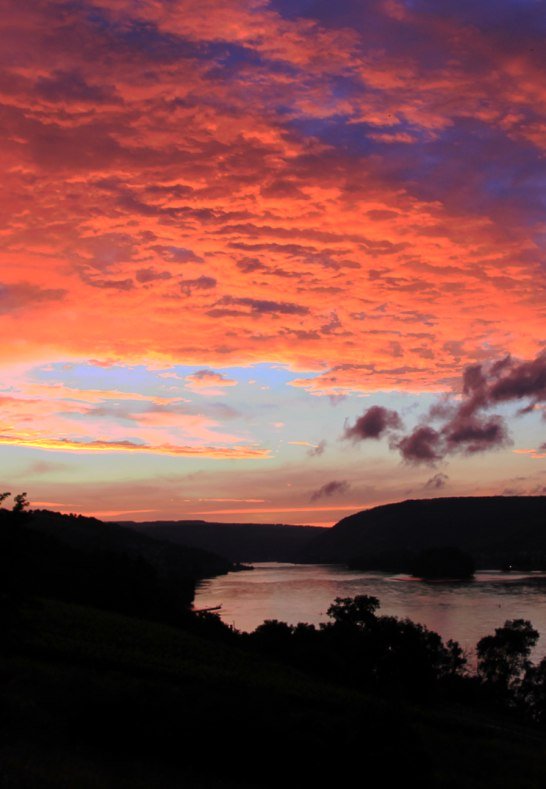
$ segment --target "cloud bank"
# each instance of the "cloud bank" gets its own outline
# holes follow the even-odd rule
[[[518,413],[528,412],[541,403],[546,402],[546,351],[542,351],[531,361],[517,360],[508,355],[498,361],[469,365],[463,372],[459,398],[444,398],[435,403],[426,415],[411,432],[401,435],[402,421],[398,413],[379,406],[372,406],[350,427],[346,427],[342,437],[360,441],[388,436],[391,448],[398,450],[405,462],[433,464],[455,453],[471,455],[489,450],[508,446],[511,441],[505,420],[501,415],[489,413],[491,409],[506,404],[525,401]]]
[[[3,16],[5,46],[0,59],[5,197],[1,200],[3,267],[0,313],[3,334],[0,361],[43,358],[45,348],[57,358],[104,358],[216,367],[274,359],[298,370],[318,370],[314,377],[293,382],[312,393],[339,396],[357,390],[443,391],[452,370],[508,349],[516,356],[530,359],[538,350],[545,319],[544,285],[543,182],[546,175],[544,82],[538,4],[521,15],[518,3],[480,4],[382,2],[329,4],[257,0],[159,0],[150,4],[119,0],[38,0],[24,6],[8,5]]]

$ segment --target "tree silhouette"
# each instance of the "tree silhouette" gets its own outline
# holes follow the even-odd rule
[[[542,724],[546,723],[546,658],[543,658],[541,662],[535,666],[529,666],[521,683],[517,690],[517,699],[521,707],[525,714],[535,721]]]
[[[506,620],[503,627],[495,629],[495,634],[484,637],[477,643],[478,667],[478,674],[483,681],[502,693],[508,692],[519,680],[523,672],[529,668],[530,664],[528,658],[539,637],[538,631],[534,629],[530,621],[521,619]]]
[[[22,492],[24,493],[17,494],[14,498],[13,512],[18,513],[22,513],[31,505],[27,498],[27,492]]]
[[[341,625],[349,625],[355,627],[360,630],[367,628],[376,621],[375,611],[380,607],[380,603],[377,597],[366,595],[358,595],[353,598],[336,598],[333,604],[328,608],[327,613],[329,617],[333,619],[336,624]]]

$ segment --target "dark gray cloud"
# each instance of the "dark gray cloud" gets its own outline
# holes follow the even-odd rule
[[[111,289],[125,291],[132,290],[134,286],[133,280],[129,278],[121,279],[100,279],[88,277],[82,277],[87,285],[97,288],[104,289]]]
[[[299,271],[293,271],[284,269],[277,266],[271,267],[266,265],[256,258],[245,257],[236,263],[238,269],[245,274],[251,274],[258,272],[267,275],[284,278],[290,278],[299,279],[301,275]]]
[[[62,289],[44,289],[30,283],[20,282],[20,283],[0,284],[0,314],[6,314],[33,304],[37,302],[52,301],[60,301],[64,296],[66,291]]]
[[[391,447],[399,450],[404,460],[410,463],[426,463],[433,464],[448,455],[458,453],[473,454],[508,445],[510,440],[507,428],[502,418],[496,415],[489,417],[481,415],[468,415],[464,413],[464,407],[462,406],[440,429],[436,430],[425,424],[420,424],[409,434],[397,441],[391,442]]]
[[[449,479],[448,475],[441,473],[436,473],[430,478],[425,482],[424,489],[440,489],[445,487]]]
[[[241,297],[223,296],[217,303],[217,305],[232,307],[239,307],[248,308],[253,315],[258,315],[269,314],[273,315],[277,314],[292,315],[305,315],[309,313],[309,309],[301,305],[292,302],[276,301],[246,297]]]
[[[157,269],[151,267],[137,270],[136,274],[136,278],[138,282],[145,284],[155,281],[166,280],[172,277],[171,273],[168,271],[160,271]]]
[[[320,327],[321,334],[333,334],[337,330],[342,328],[342,324],[336,312],[332,312],[328,321]]]
[[[246,274],[255,272],[256,271],[268,271],[267,267],[261,262],[258,259],[254,258],[245,257],[240,260],[236,264],[240,271]]]
[[[476,415],[469,417],[458,415],[444,427],[442,432],[446,444],[447,452],[455,451],[461,446],[467,454],[471,454],[495,447],[505,446],[509,441],[507,428],[501,417],[495,416],[488,418],[483,418]]]
[[[197,278],[184,280],[180,280],[180,288],[185,295],[190,295],[195,290],[206,290],[215,288],[217,284],[217,279],[203,275]]]
[[[350,484],[346,481],[331,481],[312,493],[310,500],[315,501],[321,498],[335,496],[343,494],[349,490]]]
[[[380,406],[372,406],[360,416],[353,425],[346,425],[343,438],[358,441],[369,439],[379,439],[389,432],[395,430],[399,430],[403,428],[402,420],[397,412]]]
[[[501,402],[518,399],[528,398],[535,402],[546,401],[546,351],[542,351],[534,360],[516,363],[509,356],[492,369],[493,383],[489,385],[488,396],[491,402]]]
[[[396,447],[400,452],[404,460],[411,463],[433,463],[441,459],[443,455],[441,448],[441,436],[439,432],[427,426],[421,426],[416,428],[413,432],[399,440],[391,443],[391,447]]]
[[[197,255],[190,249],[169,245],[154,245],[149,248],[156,252],[165,260],[172,263],[203,263],[203,258]]]

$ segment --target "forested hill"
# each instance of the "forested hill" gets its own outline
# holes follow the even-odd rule
[[[122,596],[130,602],[129,588],[133,595],[145,596],[147,586],[150,595],[159,588],[179,602],[187,604],[192,602],[196,580],[227,572],[232,565],[227,559],[203,550],[173,545],[116,525],[77,515],[66,515],[46,510],[37,510],[20,514],[0,509],[0,552],[10,556],[8,571],[26,579],[26,585],[61,597],[95,604],[99,595],[106,606],[118,608],[114,600]]]
[[[234,562],[271,561],[289,562],[298,561],[298,557],[306,550],[311,541],[325,530],[319,527],[285,525],[281,524],[259,524],[217,523],[201,521],[159,521],[138,523],[132,522],[122,522],[123,526],[132,527],[135,531],[162,540],[215,552]]]
[[[381,506],[346,517],[330,529],[322,531],[300,555],[300,560],[310,562],[348,562],[365,568],[390,569],[406,569],[419,551],[432,547],[457,546],[472,555],[478,567],[487,568],[501,567],[506,564],[537,569],[546,566],[546,496],[520,497],[495,496],[491,497],[471,497],[412,500]]]
[[[195,578],[201,578],[225,572],[229,569],[229,562],[221,555],[190,546],[176,547],[161,540],[160,535],[145,535],[113,523],[106,523],[94,518],[64,515],[46,510],[35,510],[30,515],[28,527],[47,533],[77,549],[120,552],[147,560],[162,576],[175,577],[179,575]]]

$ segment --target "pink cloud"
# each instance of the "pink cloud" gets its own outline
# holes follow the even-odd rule
[[[206,369],[201,369],[185,377],[186,384],[186,388],[205,395],[216,395],[221,394],[223,389],[227,387],[232,387],[237,385],[236,381],[228,378],[221,373]]]
[[[215,458],[219,459],[259,459],[267,458],[270,453],[266,450],[249,447],[189,446],[166,444],[152,445],[136,443],[128,440],[122,441],[112,441],[102,440],[82,441],[60,438],[61,439],[28,435],[0,435],[0,445],[5,445],[36,448],[44,450],[89,453],[103,452],[110,453],[144,453],[177,456]]]

